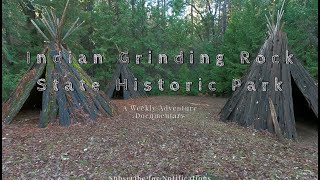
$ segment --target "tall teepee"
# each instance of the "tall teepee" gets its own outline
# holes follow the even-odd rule
[[[308,109],[312,109],[311,113],[318,117],[318,87],[316,82],[306,70],[295,56],[291,58],[293,65],[286,61],[287,54],[286,49],[291,54],[290,49],[288,49],[288,43],[286,34],[282,30],[280,22],[284,12],[282,6],[281,10],[277,14],[277,19],[276,23],[268,21],[273,17],[267,18],[268,32],[269,36],[261,48],[259,54],[265,57],[266,62],[262,64],[253,61],[248,74],[241,81],[247,83],[250,81],[254,82],[257,88],[256,91],[249,91],[247,84],[243,85],[236,90],[220,112],[220,120],[227,122],[236,122],[243,126],[252,126],[256,129],[260,130],[265,129],[271,132],[287,138],[296,139],[297,135],[295,124],[295,116],[296,106],[301,105]],[[281,85],[282,91],[275,91],[275,78],[284,83]],[[299,95],[306,104],[293,103]],[[272,63],[272,55],[280,55],[277,59],[280,63]],[[263,91],[262,87],[262,82],[269,82],[267,90]]]
[[[106,96],[102,91],[95,91],[92,87],[93,82],[91,79],[80,66],[80,64],[73,57],[71,64],[69,60],[69,49],[62,43],[66,38],[81,25],[77,25],[79,18],[74,22],[69,30],[64,34],[62,34],[66,16],[66,11],[70,0],[68,0],[60,20],[55,15],[51,10],[50,14],[46,9],[41,20],[43,24],[47,29],[50,35],[50,39],[32,20],[32,22],[48,43],[45,47],[42,53],[46,55],[46,63],[40,63],[34,62],[19,82],[17,87],[6,101],[2,104],[2,120],[9,124],[21,109],[27,100],[31,98],[41,99],[40,127],[46,127],[48,123],[58,117],[60,125],[65,126],[77,121],[84,121],[86,122],[94,120],[100,115],[111,116],[113,112],[112,106],[110,105]],[[37,80],[44,77],[46,81],[46,90],[41,92],[37,92]],[[53,58],[60,54],[61,56],[60,62],[54,62]],[[72,88],[67,91],[64,85],[72,83]],[[57,90],[53,85],[54,80],[58,81]]]
[[[136,83],[138,88],[134,88],[134,85],[137,80],[129,69],[128,64],[118,62],[116,66],[116,68],[112,76],[111,81],[108,85],[107,90],[107,96],[110,98],[126,99],[140,97],[145,97],[147,96],[145,92],[141,86],[138,87],[138,83]],[[124,86],[118,86],[121,88],[118,90],[116,89],[117,83],[123,83],[127,82],[126,84],[127,89],[124,88]]]

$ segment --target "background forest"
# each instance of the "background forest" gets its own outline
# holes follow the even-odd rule
[[[231,79],[239,78],[245,73],[248,65],[240,65],[239,55],[241,51],[249,51],[251,59],[255,57],[266,37],[267,28],[265,15],[282,5],[279,0],[71,0],[67,18],[69,23],[66,27],[70,26],[78,17],[85,22],[78,31],[72,34],[65,42],[77,58],[79,54],[86,54],[89,63],[82,66],[94,80],[101,84],[101,89],[104,90],[113,72],[120,51],[129,51],[130,59],[134,62],[136,54],[143,54],[142,64],[138,65],[130,63],[130,68],[141,82],[148,81],[155,82],[162,77],[166,82],[175,80],[182,83],[190,80],[196,84],[201,77],[203,84],[213,81],[217,82],[215,95],[227,95],[231,93]],[[17,82],[30,66],[26,62],[26,52],[30,51],[33,62],[37,53],[41,53],[43,46],[43,38],[34,27],[30,20],[40,21],[43,7],[53,7],[57,14],[61,15],[66,0],[2,0],[2,8],[2,91],[2,102],[6,99],[15,86]],[[318,79],[318,0],[288,0],[285,5],[284,22],[284,30],[288,35],[290,48],[314,77]],[[186,92],[182,85],[181,90],[174,92],[170,91],[167,83],[163,92],[158,91],[156,86],[148,95],[172,94],[187,95],[198,95],[198,88],[191,88],[191,92]],[[188,60],[190,50],[194,51],[195,64],[184,63],[183,65],[176,65],[173,61],[173,57],[181,51],[185,51],[185,59]],[[199,64],[199,56],[204,53],[208,54],[212,60],[210,65]],[[215,58],[220,53],[224,54],[225,67],[216,67]],[[100,53],[104,58],[103,64],[93,64],[92,58],[94,53]],[[167,53],[169,64],[157,64],[158,54]],[[151,48],[154,64],[147,64],[147,55]],[[204,88],[202,92],[212,94],[208,89]]]

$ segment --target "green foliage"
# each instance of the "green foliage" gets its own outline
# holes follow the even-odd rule
[[[2,101],[4,101],[10,94],[15,87],[16,84],[21,76],[19,73],[19,75],[11,73],[6,65],[3,65],[2,68],[2,82],[3,80],[2,87]]]
[[[9,94],[15,87],[15,85],[22,75],[27,70],[28,66],[26,62],[26,52],[29,51],[34,59],[34,54],[42,48],[39,45],[39,38],[34,32],[30,25],[29,21],[30,15],[25,15],[24,11],[20,5],[17,1],[10,1],[6,0],[1,2],[3,6],[2,13],[2,18],[3,22],[2,33],[2,71],[3,83],[2,100],[5,100]]]
[[[225,67],[217,69],[218,83],[219,84],[217,90],[218,93],[231,93],[231,85],[232,79],[238,79],[242,77],[246,72],[248,65],[240,64],[240,55],[241,51],[247,51],[250,55],[250,60],[254,59],[263,43],[266,37],[266,23],[265,16],[268,12],[264,10],[267,8],[267,4],[259,2],[257,6],[256,1],[246,1],[242,3],[236,4],[231,8],[232,13],[229,22],[228,28],[224,36],[224,41],[222,49],[222,53],[224,54]]]
[[[314,77],[318,78],[318,17],[314,15],[318,13],[318,0],[304,1],[292,0],[286,7],[287,10],[284,15],[284,19],[285,23],[284,30],[288,35],[289,46],[291,47],[294,54],[305,66]]]
[[[190,1],[178,0],[159,1],[139,0],[132,1],[120,0],[76,0],[71,2],[67,14],[67,23],[64,30],[65,32],[78,17],[85,22],[82,27],[64,41],[77,59],[81,53],[86,55],[89,64],[81,66],[92,76],[94,81],[100,82],[102,90],[105,90],[111,76],[114,71],[120,51],[128,51],[131,61],[129,66],[141,84],[146,81],[152,81],[153,89],[148,95],[196,95],[203,93],[222,95],[231,93],[231,80],[243,76],[248,69],[248,65],[241,65],[239,56],[241,51],[248,51],[252,60],[257,54],[266,37],[267,29],[265,15],[274,9],[279,9],[281,2],[268,0],[231,0],[227,12],[223,11],[224,0],[204,1],[194,0]],[[14,88],[17,81],[29,66],[25,62],[26,52],[31,51],[33,61],[36,54],[41,52],[43,39],[30,23],[30,18],[38,21],[45,6],[48,10],[52,8],[61,17],[66,0],[57,1],[45,0],[35,0],[31,3],[34,7],[36,14],[26,10],[24,7],[29,4],[29,0],[13,1],[2,1],[3,9],[2,53],[3,71],[3,99],[7,97],[9,92]],[[314,77],[318,78],[318,47],[317,43],[318,37],[317,0],[304,1],[292,0],[286,3],[283,21],[285,22],[284,31],[288,33],[289,45],[295,54]],[[181,51],[185,52],[185,63],[181,65],[174,64],[173,58]],[[215,56],[220,53],[224,54],[225,67],[219,67],[215,66]],[[199,58],[202,53],[208,54],[211,59],[211,64],[199,64]],[[93,64],[93,53],[99,53],[104,57],[102,65]],[[179,92],[173,92],[168,88],[171,81],[177,81],[181,84]],[[161,52],[168,55],[168,64],[158,64],[158,56]],[[157,83],[160,78],[166,80],[164,93],[158,90]],[[216,92],[208,91],[207,84],[212,81],[216,82]],[[189,50],[194,50],[195,64],[189,64]],[[193,82],[190,92],[185,91],[185,84],[188,80]],[[142,55],[141,64],[135,65],[135,54]],[[149,50],[152,50],[153,64],[147,64]],[[203,90],[198,92],[198,78],[202,78]],[[227,26],[223,32],[223,17],[227,17]],[[21,6],[20,2],[24,2]]]

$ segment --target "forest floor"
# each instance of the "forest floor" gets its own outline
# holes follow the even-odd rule
[[[318,179],[318,128],[311,128],[299,127],[299,132],[306,132],[306,136],[301,136],[297,143],[287,139],[283,142],[278,141],[276,137],[267,132],[259,132],[250,128],[245,128],[232,123],[224,123],[217,120],[218,113],[227,100],[223,98],[203,97],[160,96],[156,97],[142,98],[127,100],[112,100],[118,108],[118,115],[110,118],[99,119],[98,122],[85,125],[81,124],[76,124],[66,128],[53,125],[43,129],[37,128],[39,112],[21,112],[13,124],[2,127],[2,179],[95,179],[128,180],[119,178],[140,177],[132,180],[158,180],[182,180],[188,180],[193,176],[193,180],[240,179]],[[173,111],[173,107],[182,107],[188,107],[181,111]],[[158,118],[162,114],[169,117]],[[155,118],[150,118],[151,114],[154,114]],[[134,110],[138,106],[144,106]],[[155,178],[146,178],[151,176]]]

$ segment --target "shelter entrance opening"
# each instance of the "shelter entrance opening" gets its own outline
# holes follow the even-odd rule
[[[293,103],[295,120],[296,124],[296,128],[298,136],[299,139],[302,140],[306,138],[310,138],[310,136],[312,136],[316,134],[318,134],[318,119],[312,109],[310,108],[308,103],[304,96],[296,84],[293,78],[291,78]]]

